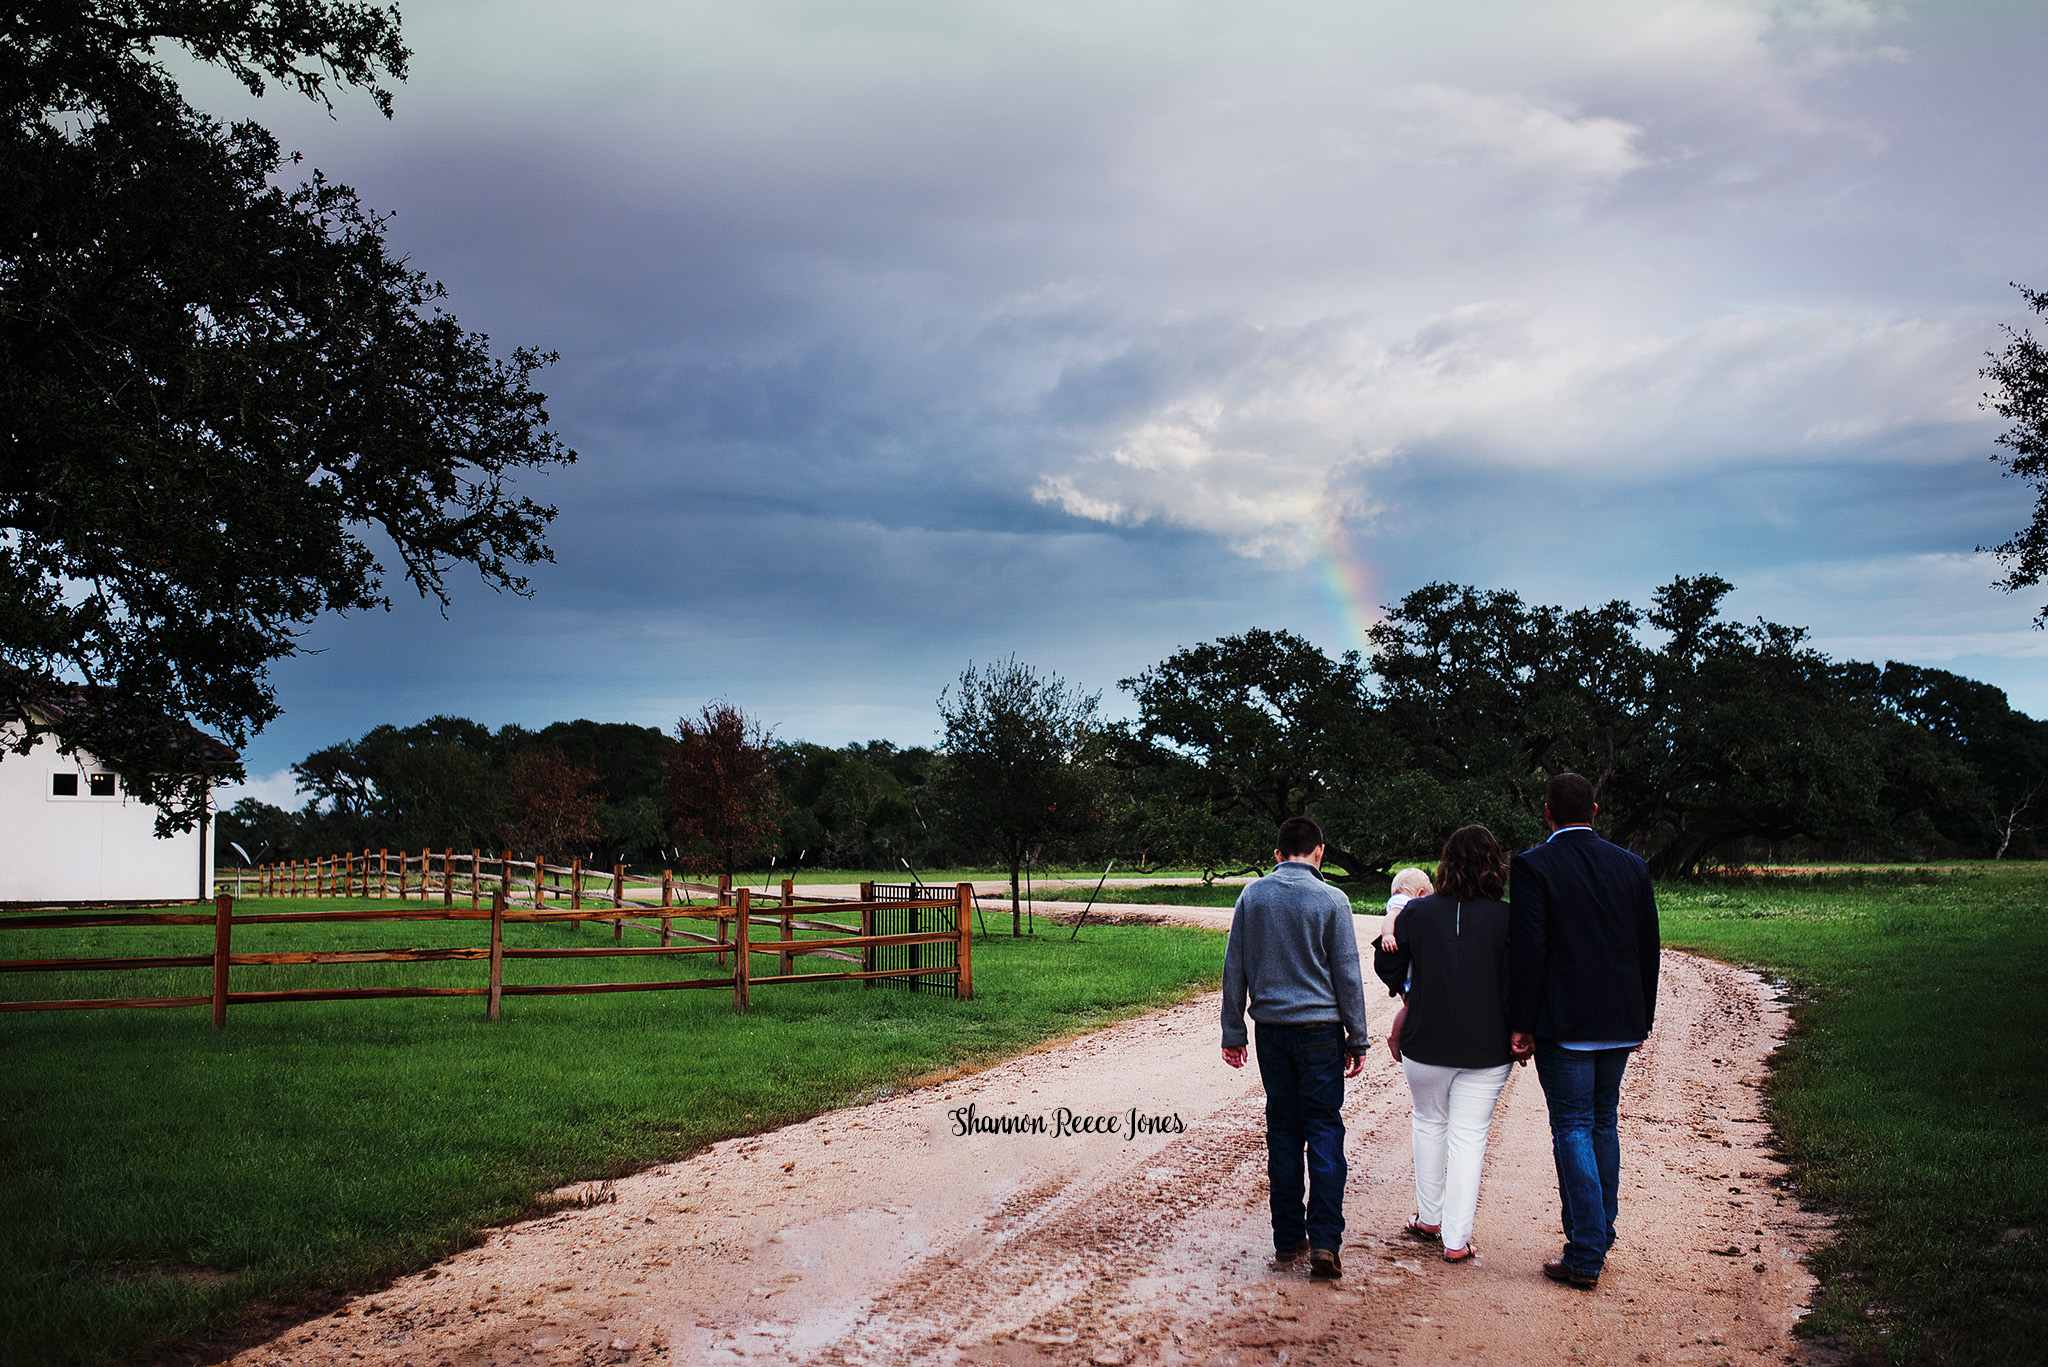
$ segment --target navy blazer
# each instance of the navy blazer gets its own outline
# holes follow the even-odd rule
[[[1509,1028],[1558,1043],[1638,1041],[1647,1038],[1654,1021],[1659,969],[1660,933],[1652,883],[1644,860],[1587,829],[1565,829],[1547,843],[1512,857],[1510,879]]]

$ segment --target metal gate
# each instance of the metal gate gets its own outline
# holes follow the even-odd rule
[[[877,908],[874,913],[874,935],[958,933],[958,893],[933,886],[873,884],[871,897],[878,902],[902,902],[914,905]],[[951,970],[957,969],[957,941],[877,947],[874,967],[877,971],[914,969]],[[934,971],[877,980],[914,991],[954,996],[956,989],[954,971]]]

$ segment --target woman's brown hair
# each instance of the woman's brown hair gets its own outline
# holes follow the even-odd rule
[[[1504,893],[1509,864],[1507,856],[1490,830],[1482,825],[1468,825],[1453,833],[1444,845],[1434,882],[1437,894],[1459,900],[1500,900]]]

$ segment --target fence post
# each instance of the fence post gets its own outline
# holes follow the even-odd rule
[[[444,847],[443,858],[444,906],[453,907],[453,900],[452,847]]]
[[[212,1025],[217,1029],[225,1026],[229,977],[229,961],[233,900],[230,895],[222,894],[215,897],[215,944],[213,960]]]
[[[876,917],[872,904],[874,900],[874,883],[864,882],[859,885],[859,895],[862,905],[859,912],[861,937],[869,937],[875,935]],[[868,945],[862,947],[862,972],[874,973],[877,961],[876,946]],[[876,986],[876,979],[868,978],[863,981],[864,989]]]
[[[726,942],[727,934],[726,918],[722,912],[732,905],[729,875],[720,874],[719,879],[719,890],[717,894],[717,905],[720,909],[717,930],[717,941],[721,946]],[[726,958],[722,948],[715,956],[716,964],[722,967]]]
[[[735,1013],[744,1013],[748,1006],[750,967],[749,930],[748,925],[750,913],[749,889],[743,888],[738,891],[735,927]]]
[[[378,852],[378,865],[379,877],[377,897],[380,901],[388,896],[388,849],[380,848]]]
[[[792,912],[785,897],[780,920],[780,936],[782,941],[786,943],[791,941],[793,932],[792,921]],[[793,951],[785,949],[780,956],[780,971],[784,976],[793,972]]]
[[[491,923],[487,1020],[495,1021],[501,1018],[503,952],[503,921],[507,898],[501,888],[493,897]]]
[[[500,860],[501,869],[500,890],[501,895],[509,902],[511,894],[511,851],[502,849]]]
[[[662,907],[666,909],[673,906],[674,883],[672,870],[664,869],[662,876]],[[667,948],[671,942],[671,916],[663,915],[660,919],[660,945]]]
[[[571,910],[576,911],[581,909],[582,858],[578,857],[571,861]],[[580,920],[571,920],[570,929],[572,934],[580,932]]]
[[[472,910],[478,909],[479,901],[479,884],[481,873],[481,864],[480,849],[474,847],[471,853],[470,888],[470,906]]]
[[[544,907],[546,890],[544,879],[545,856],[537,854],[534,859],[535,901],[536,911]]]
[[[971,883],[957,884],[956,916],[957,943],[956,954],[956,999],[967,1000],[972,999],[972,929],[973,891]]]

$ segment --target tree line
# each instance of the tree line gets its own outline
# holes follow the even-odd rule
[[[1331,655],[1287,630],[1255,629],[1186,648],[1121,683],[1138,715],[1106,722],[1100,699],[1014,658],[970,667],[938,698],[939,743],[929,749],[877,740],[835,748],[777,738],[731,703],[714,703],[673,730],[582,720],[531,730],[442,717],[324,748],[292,767],[307,802],[296,813],[246,798],[220,817],[220,837],[259,861],[365,848],[478,847],[712,872],[784,867],[998,866],[1015,879],[1032,862],[1118,859],[1126,868],[1193,867],[1211,874],[1261,866],[1280,820],[1310,814],[1330,835],[1329,867],[1341,878],[1367,878],[1435,849],[1456,825],[1482,821],[1513,847],[1541,838],[1541,791],[1552,773],[1577,770],[1595,783],[1603,834],[1642,853],[1661,876],[1687,876],[1716,863],[1770,860],[2041,856],[2036,818],[2048,777],[2048,725],[2011,708],[2001,689],[1935,668],[1830,660],[1796,627],[1723,616],[1724,579],[1676,577],[1641,607],[1621,600],[1577,610],[1529,603],[1511,591],[1432,583],[1403,597],[1370,632],[1371,654]]]

